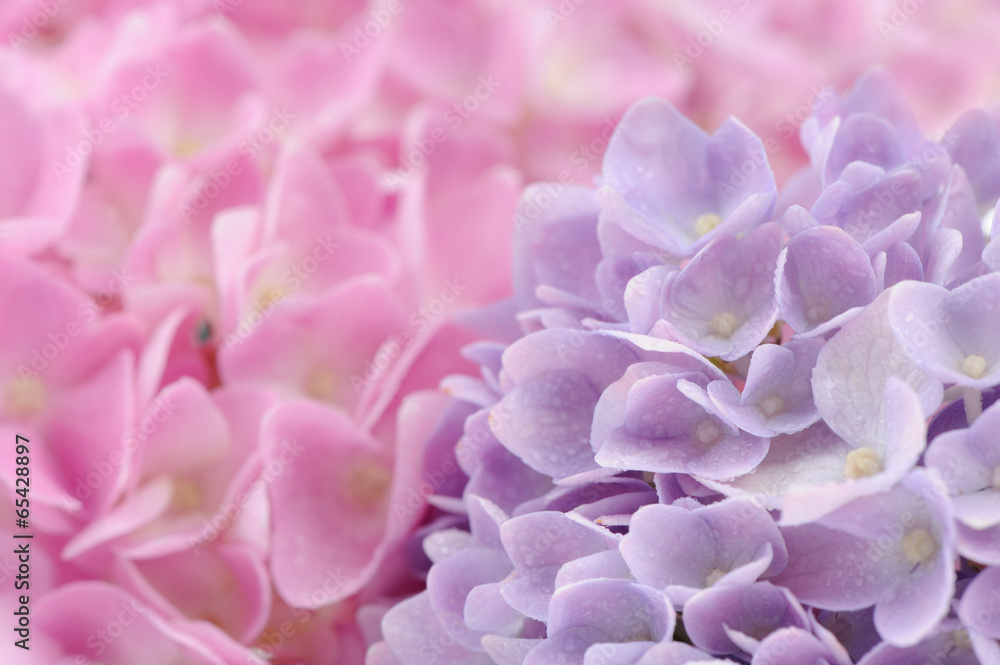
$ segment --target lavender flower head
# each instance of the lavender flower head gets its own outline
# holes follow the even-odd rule
[[[528,187],[523,202],[539,215],[516,217],[513,301],[493,317],[497,342],[469,348],[483,369],[481,380],[455,377],[443,384],[456,404],[438,431],[465,431],[452,448],[436,440],[423,457],[426,478],[457,462],[464,475],[433,497],[420,537],[406,553],[427,588],[384,612],[380,640],[369,649],[368,665],[640,665],[698,663],[872,665],[1000,663],[1000,404],[1000,243],[995,222],[984,229],[1000,195],[995,176],[1000,150],[990,114],[970,111],[937,141],[923,136],[893,80],[874,68],[843,96],[827,95],[800,132],[811,165],[795,178],[796,191],[778,193],[761,140],[734,118],[709,135],[659,98],[639,101],[623,118],[608,146],[598,187]],[[512,305],[522,336],[507,334]]]

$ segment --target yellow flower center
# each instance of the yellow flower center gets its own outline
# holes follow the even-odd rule
[[[318,367],[311,370],[307,376],[305,382],[305,389],[308,394],[318,400],[323,401],[333,401],[338,391],[339,383],[335,374],[328,369],[322,367]]]
[[[185,479],[175,482],[172,506],[179,511],[184,512],[190,512],[200,507],[202,502],[202,493],[198,486],[194,481]]]
[[[882,462],[878,454],[870,448],[863,447],[852,451],[847,455],[844,468],[844,476],[848,479],[857,479],[871,476],[883,470]]]
[[[938,546],[930,532],[923,528],[917,528],[904,535],[902,539],[902,550],[907,560],[912,563],[924,563],[930,561],[934,557],[938,550]]]
[[[707,213],[698,217],[695,223],[695,232],[698,238],[702,237],[717,227],[723,221],[722,217],[714,213]]]
[[[38,414],[44,407],[46,400],[46,390],[41,380],[33,376],[29,376],[22,378],[14,379],[8,385],[4,395],[3,404],[8,415],[17,418],[29,418]]]
[[[349,495],[353,498],[358,506],[371,507],[377,506],[385,499],[392,480],[391,471],[379,463],[372,461],[360,461],[351,466],[348,471],[345,486]]]
[[[981,356],[972,354],[966,357],[962,362],[960,366],[961,371],[971,378],[976,379],[982,377],[986,370],[987,366],[986,360]]]
[[[708,575],[706,579],[706,587],[711,587],[723,577],[727,572],[717,568],[711,571]]]

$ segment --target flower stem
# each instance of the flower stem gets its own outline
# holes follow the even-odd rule
[[[963,400],[967,422],[970,426],[982,412],[982,394],[980,390],[972,388],[965,388],[963,391]]]

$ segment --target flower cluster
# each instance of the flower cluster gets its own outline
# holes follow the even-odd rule
[[[775,418],[757,419],[732,391],[733,367],[703,363],[701,354],[732,357],[769,315],[761,310],[747,329],[736,308],[705,325],[695,313],[670,321],[698,352],[645,350],[595,329],[644,334],[625,325],[639,301],[624,289],[632,276],[701,249],[678,236],[666,253],[624,219],[606,224],[603,241],[579,231],[604,208],[631,211],[634,192],[621,181],[601,201],[575,183],[590,182],[626,108],[644,94],[660,95],[707,123],[736,108],[764,139],[751,164],[717,146],[711,159],[742,168],[718,193],[728,223],[717,235],[760,225],[774,203],[767,163],[779,182],[807,157],[790,143],[810,112],[830,99],[816,84],[852,80],[869,61],[884,60],[921,101],[921,121],[933,124],[991,86],[1000,44],[984,26],[1000,23],[990,0],[963,0],[961,13],[909,1],[898,11],[863,0],[822,0],[811,13],[786,0],[717,0],[690,4],[638,0],[2,0],[0,9],[0,316],[0,442],[29,441],[30,496],[15,494],[14,454],[0,454],[0,536],[10,539],[18,509],[30,515],[30,589],[21,589],[19,555],[0,552],[0,606],[30,606],[31,651],[0,641],[0,662],[125,665],[144,663],[355,665],[381,636],[378,624],[394,600],[421,590],[428,565],[418,541],[467,524],[463,490],[485,499],[478,516],[508,514],[579,473],[601,472],[588,446],[565,457],[510,437],[497,443],[484,411],[457,454],[451,449],[467,418],[508,392],[515,395],[494,416],[494,428],[531,428],[527,403],[543,420],[564,396],[526,374],[517,393],[500,367],[502,347],[485,343],[457,351],[483,337],[511,343],[521,334],[509,319],[513,304],[473,311],[473,307],[509,296],[516,242],[515,286],[526,327],[581,331],[558,344],[567,394],[593,401],[639,359],[675,367],[675,399],[718,399],[718,427],[730,422],[759,456],[771,441],[814,417],[802,385],[771,401],[762,373],[757,394]],[[953,262],[954,237],[922,222],[923,243],[938,243],[925,273],[940,282],[971,260],[967,242]],[[988,160],[968,172],[977,202],[992,197],[991,152],[972,140],[949,149],[955,161]],[[650,493],[635,473],[579,489],[626,504]],[[817,321],[817,340],[790,342],[758,367],[815,364],[823,334]],[[887,242],[879,288],[913,272],[914,256]],[[560,425],[569,439],[592,436],[585,406]],[[514,216],[524,181],[558,181],[535,191],[538,201]],[[569,371],[595,352],[614,357],[586,378]],[[962,131],[992,138],[993,119],[976,115]],[[707,483],[739,482],[721,470],[691,462]],[[787,191],[800,204],[819,185],[798,179]],[[763,257],[777,245],[773,230],[749,241]],[[707,326],[732,331],[733,348],[706,337]],[[504,566],[498,541],[480,528],[483,545]],[[781,264],[790,275],[812,239]],[[696,231],[717,224],[703,209],[694,221]],[[725,145],[737,145],[746,131],[730,125]],[[700,280],[694,268],[677,284],[678,293]],[[865,305],[863,293],[827,305]],[[471,379],[480,364],[488,368],[486,385]],[[827,120],[810,130],[826,142]],[[436,391],[445,376],[456,398]],[[627,505],[593,517],[634,513]],[[600,458],[627,457],[613,445]],[[713,420],[694,431],[711,438]],[[560,511],[579,499],[569,489]]]
[[[519,665],[743,662],[756,665],[953,663],[1000,663],[1000,408],[1000,241],[996,224],[985,234],[1000,192],[1000,118],[976,109],[965,114],[938,141],[924,138],[897,86],[884,70],[872,69],[842,98],[831,93],[802,127],[801,140],[812,163],[778,192],[761,140],[733,118],[708,135],[660,98],[646,98],[629,109],[609,142],[597,188],[531,185],[522,196],[515,239],[513,307],[523,335],[507,344],[481,342],[466,351],[482,368],[482,379],[452,378],[442,384],[455,404],[426,449],[425,472],[460,467],[468,482],[441,484],[431,501],[440,511],[410,561],[427,572],[427,590],[392,607],[381,622],[384,640],[368,650],[368,665],[480,664]],[[456,447],[446,444],[462,426]]]

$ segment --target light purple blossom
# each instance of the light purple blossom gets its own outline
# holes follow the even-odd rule
[[[367,665],[669,665],[737,662],[752,665],[1000,665],[1000,404],[1000,225],[994,221],[986,244],[979,217],[999,205],[1000,142],[994,115],[972,111],[938,142],[925,137],[889,74],[875,68],[842,97],[823,99],[800,131],[812,168],[792,179],[779,200],[761,141],[734,119],[708,135],[661,99],[644,99],[629,110],[609,143],[598,187],[562,186],[540,207],[541,184],[527,188],[521,204],[541,213],[516,228],[514,298],[481,318],[485,333],[510,343],[481,342],[465,353],[483,368],[481,379],[449,377],[442,385],[458,403],[426,439],[425,470],[452,463],[462,472],[437,485],[412,566],[427,576],[427,589],[384,612],[382,638],[368,650]]]

